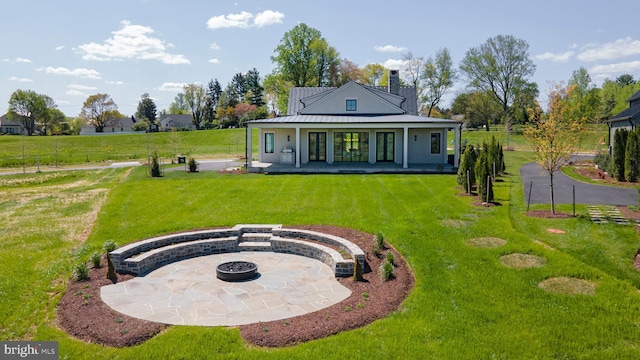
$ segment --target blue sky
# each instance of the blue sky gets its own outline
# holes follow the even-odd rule
[[[567,81],[580,66],[587,68],[595,83],[627,73],[640,79],[640,27],[637,21],[640,5],[637,0],[583,1],[565,0],[526,2],[510,1],[333,1],[227,1],[112,0],[107,2],[70,0],[24,0],[2,4],[3,33],[0,38],[0,113],[6,112],[11,93],[17,89],[29,89],[52,97],[67,116],[77,116],[88,95],[103,93],[110,94],[124,115],[133,115],[141,95],[148,92],[160,110],[168,108],[183,84],[204,83],[217,77],[224,87],[235,73],[257,68],[263,77],[275,67],[270,58],[284,33],[302,22],[317,29],[341,55],[362,67],[370,62],[398,68],[402,53],[410,51],[417,56],[430,57],[443,47],[449,48],[456,68],[468,49],[478,46],[497,34],[512,35],[530,43],[530,55],[537,67],[533,80],[538,83],[543,99],[550,82]],[[462,78],[455,86],[454,92],[464,90],[465,84]],[[442,104],[448,106],[453,94]]]

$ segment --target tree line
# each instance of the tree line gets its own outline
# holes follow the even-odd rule
[[[544,112],[536,100],[539,94],[538,85],[530,80],[537,69],[530,56],[528,42],[510,35],[498,35],[467,51],[456,69],[448,48],[439,49],[432,56],[426,57],[409,52],[402,54],[401,84],[415,87],[421,114],[430,117],[450,118],[457,114],[462,117],[467,127],[483,127],[487,130],[494,124],[504,124],[508,132],[513,124],[535,123],[535,115]],[[205,85],[194,83],[184,86],[183,91],[177,94],[169,108],[161,111],[173,114],[191,114],[194,127],[198,129],[222,128],[242,126],[248,120],[286,115],[290,87],[316,86],[338,87],[350,81],[355,81],[368,86],[386,86],[388,82],[388,70],[382,64],[368,64],[362,67],[341,56],[337,49],[329,44],[320,31],[301,23],[286,32],[274,50],[271,59],[275,66],[273,71],[262,79],[257,69],[235,74],[224,89],[216,77]],[[113,122],[124,117],[108,94],[96,94],[88,97],[75,121],[69,124],[50,97],[27,90],[16,90],[9,100],[9,117],[21,121],[27,133],[52,134],[72,132],[81,125],[93,125],[98,132]],[[632,75],[624,74],[613,80],[607,79],[600,88],[596,87],[586,69],[582,68],[574,71],[567,84],[575,87],[570,97],[587,122],[596,123],[607,119],[626,108],[626,101],[640,86]],[[157,122],[157,108],[149,94],[142,94],[135,116],[137,129],[148,127]],[[456,94],[450,108],[442,108],[441,102],[459,80],[467,84],[463,91]]]

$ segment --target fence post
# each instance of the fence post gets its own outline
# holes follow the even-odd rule
[[[533,181],[531,181],[530,184],[528,196],[527,203],[527,212],[529,212],[530,204],[531,195],[532,189],[532,185]]]

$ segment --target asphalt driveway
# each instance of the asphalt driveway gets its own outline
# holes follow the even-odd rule
[[[589,184],[577,181],[572,179],[560,172],[554,173],[554,198],[556,204],[572,204],[572,190],[575,185],[575,200],[577,204],[604,205],[611,205],[622,206],[631,205],[638,206],[638,190],[634,188],[622,188],[609,186]],[[520,175],[522,180],[524,192],[524,201],[527,202],[529,195],[529,188],[532,181],[530,204],[550,204],[550,176],[536,163],[529,163],[520,168]]]

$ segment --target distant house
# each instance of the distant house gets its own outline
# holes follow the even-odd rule
[[[0,133],[5,134],[23,134],[23,124],[19,121],[8,120],[8,113],[3,114],[5,115],[0,116]]]
[[[630,107],[616,115],[607,121],[609,128],[609,151],[612,155],[615,133],[619,128],[620,129],[634,130],[640,121],[640,89],[628,99],[629,105]]]
[[[80,135],[102,135],[107,134],[126,133],[130,133],[132,132],[131,128],[134,122],[134,118],[125,117],[108,122],[103,128],[103,132],[96,132],[96,127],[87,125],[81,128]]]
[[[372,87],[350,82],[338,88],[316,87],[295,87],[290,90],[287,116],[248,121],[247,144],[252,144],[252,129],[259,129],[259,141],[258,162],[247,161],[248,171],[266,170],[270,172],[456,172],[459,160],[460,121],[419,116],[415,88],[400,86],[398,70],[391,70],[388,87]],[[453,132],[452,154],[447,153],[449,131]],[[247,149],[247,159],[254,158],[250,145]]]
[[[161,131],[167,131],[172,129],[176,129],[183,130],[181,129],[191,130],[195,130],[195,126],[193,124],[193,120],[192,115],[188,114],[160,114],[159,123]]]

